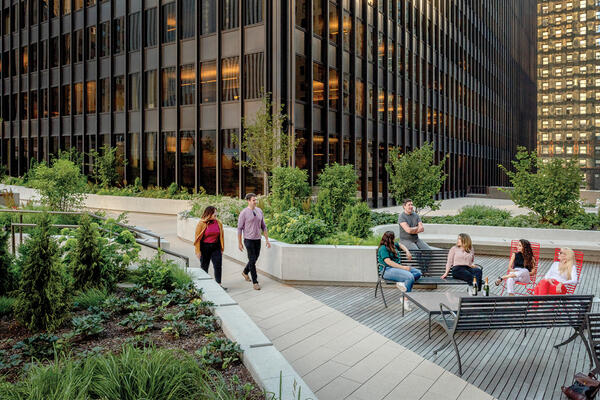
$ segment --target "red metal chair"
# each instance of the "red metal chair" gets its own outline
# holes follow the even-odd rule
[[[578,282],[580,282],[584,256],[583,252],[577,250],[573,250],[574,252],[576,266],[577,272]],[[566,294],[573,294],[575,290],[577,285],[573,284],[568,284],[564,286],[568,289],[567,290]],[[560,248],[555,248],[555,253],[553,261],[559,261],[558,256]]]
[[[534,269],[530,273],[530,283],[514,282],[518,285],[524,285],[527,293],[533,294],[533,291],[536,283],[538,264],[539,266],[540,243],[530,242],[533,254],[534,260]],[[511,250],[510,257],[517,252],[517,247],[520,240],[511,240]],[[501,294],[502,296],[505,290],[506,283],[505,279],[502,283],[502,289]],[[516,293],[514,294],[525,295],[526,293]],[[508,267],[507,272],[508,274]]]

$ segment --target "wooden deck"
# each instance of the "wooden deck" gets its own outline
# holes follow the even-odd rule
[[[589,359],[580,339],[554,350],[553,345],[560,343],[570,336],[572,329],[528,330],[526,338],[521,331],[509,330],[462,333],[456,335],[463,365],[464,379],[499,399],[561,399],[560,385],[570,385],[575,372],[589,372]],[[400,292],[394,288],[385,289],[388,308],[384,308],[380,295],[374,299],[374,287],[300,286],[296,288],[329,306],[334,308],[446,369],[458,375],[458,364],[451,346],[434,356],[433,351],[444,340],[446,333],[433,322],[431,339],[427,339],[427,315],[416,307],[401,318]],[[575,293],[600,295],[600,264],[584,262],[581,282]],[[489,276],[492,293],[500,294],[500,288],[493,285],[492,281],[507,270],[508,258],[479,256],[476,261],[484,266],[484,277]],[[466,291],[466,286],[445,286],[436,290]],[[545,273],[551,264],[551,260],[540,260],[540,272]],[[600,311],[600,303],[594,303],[593,311]]]

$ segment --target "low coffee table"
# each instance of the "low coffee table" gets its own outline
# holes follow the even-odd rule
[[[409,300],[428,314],[428,330],[429,338],[431,338],[431,319],[432,315],[441,315],[440,303],[443,303],[449,307],[452,311],[456,312],[458,308],[459,300],[462,297],[469,296],[469,294],[462,292],[404,292],[402,298],[402,316],[404,316],[404,303],[407,299]],[[447,310],[445,313],[449,313]]]

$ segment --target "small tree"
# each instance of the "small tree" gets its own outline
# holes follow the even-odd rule
[[[68,316],[70,301],[70,295],[65,282],[60,261],[60,251],[57,243],[50,234],[50,227],[51,221],[48,215],[43,215],[39,221],[30,238],[19,249],[19,263],[21,267],[21,280],[17,298],[14,309],[16,318],[32,332],[57,329]]]
[[[310,187],[308,183],[308,176],[307,171],[296,167],[278,167],[273,170],[271,204],[276,211],[283,211],[292,208],[301,208],[304,201],[310,194]]]
[[[327,222],[330,227],[338,226],[340,220],[346,207],[354,204],[356,200],[357,184],[357,176],[353,165],[350,164],[344,165],[335,164],[326,166],[322,172],[318,177],[317,182],[319,186],[319,191],[317,197],[317,202],[315,206],[316,214]]]
[[[240,146],[242,152],[246,154],[246,159],[241,159],[240,162],[242,166],[256,169],[263,174],[264,190],[264,194],[268,196],[269,190],[268,177],[274,168],[287,163],[293,154],[298,143],[290,138],[286,133],[282,132],[282,126],[287,117],[282,113],[283,105],[276,111],[272,111],[273,107],[269,93],[265,94],[262,99],[262,105],[255,117],[254,121],[243,118],[244,133]]]
[[[0,296],[4,296],[15,288],[15,275],[13,265],[14,260],[8,249],[8,245],[9,233],[6,231],[0,231]]]
[[[87,187],[85,176],[82,175],[79,168],[73,162],[66,159],[59,158],[54,160],[50,168],[44,163],[40,163],[31,174],[30,185],[39,191],[42,203],[46,206],[53,210],[67,211],[79,208],[82,204],[85,197],[84,193]]]
[[[435,153],[432,144],[425,142],[423,146],[405,154],[402,153],[401,148],[391,148],[389,155],[389,161],[385,166],[389,176],[389,189],[398,204],[402,203],[403,199],[407,198],[411,198],[415,207],[418,209],[425,207],[429,207],[434,210],[439,208],[439,202],[434,201],[435,195],[440,192],[443,183],[448,175],[443,173],[443,164],[448,156],[446,155],[436,166],[434,163],[434,157]]]
[[[583,181],[583,175],[575,159],[566,160],[554,157],[549,163],[543,163],[534,152],[528,152],[526,148],[520,146],[516,155],[516,159],[511,162],[514,170],[512,172],[502,165],[498,165],[507,175],[514,188],[510,193],[511,199],[519,206],[528,208],[540,217],[543,222],[549,222],[553,224],[560,224],[583,211],[579,202],[580,195],[579,188]]]
[[[81,290],[101,285],[102,283],[102,264],[101,253],[99,243],[100,237],[97,224],[92,223],[90,216],[85,214],[80,218],[80,225],[76,232],[76,241],[73,247],[68,254],[68,260],[74,281],[74,289]]]
[[[101,153],[93,149],[89,152],[89,156],[94,160],[93,165],[92,176],[98,185],[106,189],[117,185],[120,178],[118,171],[119,167],[124,167],[127,161],[121,156],[117,155],[117,148],[105,145],[101,147]]]

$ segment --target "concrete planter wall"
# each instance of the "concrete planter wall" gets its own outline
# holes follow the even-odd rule
[[[191,208],[192,204],[191,200],[180,200],[119,196],[104,195],[88,194],[84,202],[85,207],[91,209],[99,209],[128,212],[175,215]],[[35,189],[11,185],[0,185],[0,189],[12,190],[15,193],[19,194],[22,203],[30,201],[39,201],[39,195]]]

